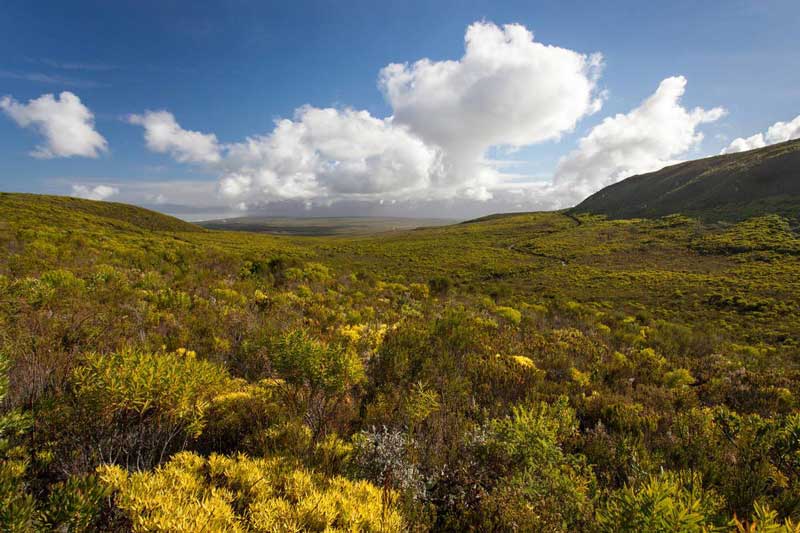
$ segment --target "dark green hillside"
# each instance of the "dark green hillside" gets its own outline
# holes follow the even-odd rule
[[[657,217],[677,213],[700,218],[707,221],[728,220],[742,220],[753,216],[776,213],[796,220],[800,214],[800,139],[745,152],[711,157],[670,166],[656,172],[631,177],[603,189],[589,197],[574,208],[572,212],[603,214],[611,218]]]
[[[41,223],[56,225],[79,225],[82,217],[90,217],[94,220],[103,218],[110,223],[120,222],[145,230],[182,232],[203,230],[198,226],[161,213],[122,203],[96,201],[64,196],[53,196],[18,193],[0,193],[0,208],[7,216],[19,219],[26,217],[33,217]]]

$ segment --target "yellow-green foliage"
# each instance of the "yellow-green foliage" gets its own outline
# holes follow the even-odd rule
[[[684,368],[680,368],[673,371],[668,372],[664,375],[665,383],[669,388],[678,388],[687,386],[695,383],[695,379],[691,375],[690,371]]]
[[[211,398],[224,389],[230,378],[224,370],[212,363],[198,359],[194,351],[182,348],[174,352],[146,352],[135,350],[124,350],[109,354],[90,353],[83,357],[79,366],[74,370],[72,379],[78,399],[82,404],[93,407],[97,416],[108,420],[121,415],[142,419],[151,416],[184,425],[190,435],[197,436],[202,431],[205,411]]]
[[[326,344],[311,338],[305,332],[295,332],[284,336],[280,339],[272,356],[273,365],[278,374],[289,383],[301,387],[308,387],[312,393],[323,392],[334,394],[343,392],[350,386],[362,380],[364,376],[362,363],[354,352],[345,346],[333,344]]]
[[[11,439],[21,437],[29,427],[32,421],[29,415],[18,410],[11,410],[0,414],[0,460],[2,460],[9,451]],[[7,373],[10,363],[7,357],[0,351],[0,403],[4,402],[8,393],[9,381]]]
[[[31,458],[23,447],[10,447],[10,441],[23,435],[29,428],[32,422],[27,413],[14,410],[0,415],[0,531],[26,533],[30,531],[45,530],[88,531],[99,510],[99,502],[106,496],[106,492],[96,482],[93,476],[74,476],[50,486],[47,502],[37,501],[29,491],[26,481]],[[5,400],[8,390],[8,360],[0,352],[0,402]],[[35,459],[45,462],[51,455],[48,450],[41,450]]]
[[[518,356],[511,356],[512,360],[522,367],[529,369],[536,369],[536,365],[531,358],[523,356],[516,355]]]
[[[202,431],[201,439],[206,449],[225,450],[248,447],[258,447],[254,437],[279,418],[284,407],[275,399],[274,385],[267,383],[249,384],[239,382],[230,386],[230,390],[214,396],[209,401],[204,413],[205,426]]]
[[[581,371],[574,367],[570,368],[570,376],[573,381],[578,385],[582,387],[587,387],[591,382],[591,377],[586,373]]]
[[[403,530],[403,521],[395,505],[396,495],[382,490],[364,481],[352,481],[339,477],[326,478],[278,458],[253,459],[245,456],[229,457],[213,454],[207,459],[188,452],[176,454],[167,464],[151,472],[129,473],[117,466],[104,466],[99,469],[100,478],[115,491],[115,503],[130,518],[135,532],[265,532],[317,531],[336,532],[399,532]]]
[[[404,410],[411,426],[424,420],[433,413],[439,410],[441,406],[438,393],[425,386],[422,382],[417,382],[411,389],[406,397],[404,404]]]
[[[4,456],[0,463],[0,530],[12,532],[21,532],[33,531],[36,523],[36,502],[32,495],[27,493],[25,485],[26,462],[21,459],[13,459]]]
[[[500,316],[506,320],[514,324],[518,324],[521,322],[522,316],[520,312],[510,307],[503,306],[499,306],[495,308],[495,312]]]
[[[568,406],[565,397],[551,405],[545,404],[515,407],[510,416],[490,421],[487,428],[488,437],[485,444],[491,462],[496,463],[501,470],[510,466],[513,473],[504,479],[487,499],[486,505],[493,510],[496,517],[491,528],[503,530],[514,529],[516,524],[526,524],[530,527],[544,531],[571,531],[581,527],[587,521],[591,506],[591,492],[594,481],[590,470],[585,465],[583,458],[565,453],[561,445],[574,435],[578,428],[573,412]]]
[[[800,533],[800,523],[787,518],[783,523],[778,517],[778,513],[767,506],[757,503],[754,506],[754,512],[750,521],[742,520],[734,518],[733,522],[734,530],[738,533]]]
[[[721,515],[722,501],[713,491],[704,490],[701,478],[692,474],[666,472],[657,476],[651,476],[640,487],[626,487],[612,494],[605,508],[598,513],[598,523],[601,531],[620,533],[636,533],[644,531],[658,533],[684,532],[689,533],[704,533],[714,531],[725,531],[724,525],[726,521]]]
[[[713,253],[736,254],[758,251],[768,251],[788,253],[800,253],[800,241],[792,231],[788,221],[777,215],[770,215],[746,220],[722,231],[705,236],[694,243],[695,247],[703,253]]]

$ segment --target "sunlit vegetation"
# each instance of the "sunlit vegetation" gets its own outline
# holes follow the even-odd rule
[[[7,531],[740,531],[800,531],[800,368],[800,244],[795,221],[771,214],[737,223],[711,224],[683,216],[613,221],[597,216],[550,213],[507,215],[468,223],[374,236],[309,238],[205,230],[149,212],[72,199],[1,194],[0,213],[0,530]]]

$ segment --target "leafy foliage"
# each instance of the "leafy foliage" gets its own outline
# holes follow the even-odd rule
[[[720,518],[722,500],[712,492],[704,491],[700,477],[682,472],[668,472],[650,477],[637,488],[629,486],[614,492],[604,508],[598,512],[598,522],[601,531],[620,532],[629,532],[650,531],[656,533],[664,533],[677,531],[698,533],[723,530]]]
[[[204,414],[210,399],[217,393],[223,391],[229,379],[226,372],[215,364],[197,359],[194,352],[181,348],[172,353],[162,352],[153,353],[130,350],[102,355],[91,353],[85,355],[75,370],[71,381],[74,393],[75,415],[82,423],[81,430],[92,428],[90,433],[94,438],[89,444],[100,461],[121,463],[133,468],[149,468],[165,460],[173,451],[185,447],[189,439],[199,437],[205,424]]]

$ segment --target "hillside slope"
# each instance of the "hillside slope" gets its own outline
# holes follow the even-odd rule
[[[800,209],[800,139],[745,152],[711,157],[670,166],[655,172],[634,176],[600,190],[572,209],[574,213],[604,214],[611,218],[655,217],[679,213],[709,221],[726,220],[741,220],[758,215],[774,213],[797,219]]]
[[[21,193],[0,193],[0,215],[5,219],[20,218],[26,214],[34,216],[37,221],[56,225],[73,224],[77,222],[76,216],[89,216],[96,222],[105,221],[112,224],[119,222],[125,223],[140,229],[154,231],[189,232],[204,230],[198,226],[167,215],[139,207],[120,203],[88,200],[74,197],[41,195]]]

